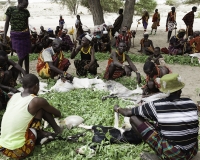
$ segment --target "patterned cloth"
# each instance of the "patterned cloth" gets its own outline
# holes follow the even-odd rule
[[[190,40],[190,45],[192,48],[193,53],[199,53],[200,51],[200,36],[198,36]]]
[[[26,9],[19,9],[21,10],[17,9],[17,7],[15,6],[12,6],[8,7],[8,8],[5,14],[10,18],[11,30],[12,31],[23,31],[27,29],[28,27],[28,23],[27,25],[28,19],[30,16],[30,14],[28,10]]]
[[[25,139],[26,139],[24,144],[23,146],[19,148],[14,150],[10,150],[2,147],[1,145],[0,148],[0,152],[1,152],[6,156],[12,158],[19,159],[23,159],[30,155],[33,152],[35,145],[37,137],[37,130],[41,129],[40,128],[41,123],[40,120],[34,119],[33,119],[30,124],[25,135]]]
[[[168,22],[168,31],[173,31],[175,28],[175,23],[173,22]]]
[[[173,13],[172,11],[170,12],[169,12],[167,17],[167,21],[166,25],[167,25],[166,31],[171,31],[175,28],[174,27],[176,20],[176,12]]]
[[[61,37],[63,42],[63,46],[62,47],[63,51],[65,51],[72,50],[72,49],[74,46],[74,44],[73,44],[69,35],[66,35],[62,36],[61,34]]]
[[[22,59],[28,55],[31,51],[31,42],[30,35],[29,31],[21,32],[17,32],[11,31],[10,34],[11,35],[12,47],[16,52],[20,60],[21,59]]]
[[[169,53],[169,54],[173,55],[177,55],[178,53],[182,53],[183,51],[184,44],[182,44],[183,39],[181,38],[176,37],[178,36],[173,36],[170,40],[169,49],[168,47]],[[179,45],[178,46],[178,47],[175,46]]]
[[[51,71],[49,66],[47,62],[44,62],[44,59],[42,57],[42,52],[41,52],[38,57],[37,67],[36,67],[38,75],[42,78],[45,79],[47,79],[51,77]],[[54,62],[58,60],[59,62],[57,68],[64,71],[64,70],[66,71],[71,64],[69,60],[65,58],[64,57],[62,50],[59,54],[52,55],[54,56],[52,58],[53,62]],[[54,74],[54,76],[58,75],[59,74]]]
[[[163,137],[154,127],[154,126],[147,122],[145,122],[142,124],[137,128],[138,130],[141,134],[144,141],[149,144],[150,147],[156,152],[160,159],[169,160],[189,160],[191,159],[197,154],[198,150],[198,142],[189,150],[186,152],[182,151],[184,150],[179,149],[173,145],[174,144],[164,138]]]
[[[127,31],[126,35],[124,35],[120,34],[117,38],[116,43],[116,47],[118,47],[120,42],[125,42],[127,47],[127,52],[130,48],[130,45],[132,36],[129,31],[128,33]]]
[[[95,63],[91,66],[89,67],[93,69],[92,70],[88,70],[84,69],[84,66],[90,63],[92,61],[88,60],[75,60],[74,63],[76,70],[76,74],[79,76],[86,76],[88,72],[91,74],[96,75],[97,73],[97,69],[99,66],[97,62],[97,60],[95,60]]]
[[[188,13],[183,17],[182,21],[183,20],[186,25],[187,28],[188,26],[188,36],[192,36],[193,34],[193,30],[194,16],[194,12],[192,11]]]

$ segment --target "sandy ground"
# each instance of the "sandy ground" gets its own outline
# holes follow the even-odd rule
[[[69,29],[74,25],[76,18],[73,14],[72,16],[69,11],[65,8],[59,5],[48,2],[37,2],[33,3],[30,3],[28,9],[30,12],[31,16],[29,20],[29,23],[36,28],[39,33],[39,28],[42,24],[45,29],[51,28],[55,30],[55,29],[58,24],[59,15],[61,14],[65,20],[67,29]],[[179,65],[168,65],[171,70],[175,73],[179,73],[182,77],[182,78],[186,85],[183,91],[183,95],[188,96],[195,101],[200,100],[197,94],[196,90],[200,89],[200,78],[199,74],[200,67],[194,67]],[[150,35],[149,39],[153,40],[154,47],[158,46],[162,48],[164,47],[168,47],[168,43],[166,43],[167,39],[167,32],[165,32],[165,26],[167,13],[170,11],[171,6],[167,6],[160,3],[157,7],[161,15],[160,27],[159,27],[156,35]],[[131,48],[131,52],[136,53],[140,48],[140,43],[139,45],[140,40],[143,36],[143,29],[142,24],[137,25],[136,20],[140,18],[140,16],[134,16],[133,19],[132,29],[135,30],[137,29],[137,33],[134,42],[134,47]],[[185,14],[191,10],[192,5],[180,5],[177,9],[177,29],[186,28],[182,20],[182,19]],[[77,13],[81,15],[82,23],[92,29],[93,27],[93,21],[92,17],[87,8],[80,6]],[[104,16],[105,22],[109,22],[113,23],[116,18],[117,18],[118,14],[116,13],[105,13]],[[105,70],[108,61],[103,61],[98,63],[101,65],[98,69],[98,74]],[[194,30],[198,30],[200,25],[200,19],[195,17],[194,24]],[[31,72],[37,74],[35,69],[36,65],[36,61],[32,61],[30,66]],[[144,64],[134,63],[143,76],[145,76],[142,69]],[[75,73],[75,68],[72,60],[70,60],[72,64],[69,69],[69,73]],[[152,19],[151,17],[149,20],[149,25],[146,31],[150,32],[152,23],[151,21]],[[3,15],[5,13],[5,9],[0,9],[0,19]],[[5,22],[0,20],[0,31],[3,27]],[[195,14],[197,15],[200,9]],[[131,75],[135,77],[135,74]],[[175,33],[173,31],[173,36]]]

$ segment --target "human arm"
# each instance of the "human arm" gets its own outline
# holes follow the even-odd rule
[[[154,49],[153,42],[150,40],[150,45],[154,51]]]
[[[4,28],[4,32],[3,43],[6,44],[7,42],[6,43],[6,38],[9,27],[10,17],[8,16],[6,16],[6,19]]]
[[[144,105],[131,108],[121,108],[117,105],[114,106],[114,111],[117,112],[126,117],[136,116],[140,116],[146,119],[150,119],[156,121],[157,119],[157,114],[156,109],[153,102],[148,102],[150,103],[145,103]],[[151,104],[151,108],[150,106]]]
[[[61,117],[61,112],[57,109],[52,106],[43,98],[39,97],[35,97],[29,104],[28,109],[29,113],[33,115],[36,115],[37,112],[42,109],[47,112],[55,116],[56,117]]]
[[[112,52],[111,55],[112,60],[113,58],[113,64],[117,67],[123,68],[125,66],[119,62],[117,57],[116,52]]]
[[[141,82],[141,78],[140,74],[137,69],[135,65],[133,63],[128,55],[126,55],[126,59],[131,68],[131,70],[135,72],[137,77],[137,81],[139,85]],[[128,66],[125,66],[125,72],[127,68],[126,67]]]
[[[18,64],[16,63],[12,60],[8,59],[8,63],[18,70],[24,75],[26,75],[27,74],[25,70]]]
[[[6,86],[2,84],[0,84],[0,88],[4,90],[7,90],[12,92],[15,93],[20,92],[16,89],[8,86]]]
[[[71,57],[69,58],[74,59],[81,49],[81,46],[80,46],[76,48],[77,42],[76,40],[74,43],[74,48],[72,49],[71,56]]]
[[[166,21],[166,27],[168,27],[169,14],[170,13],[168,13]]]

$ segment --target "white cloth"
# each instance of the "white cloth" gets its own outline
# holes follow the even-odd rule
[[[172,30],[176,27],[174,27],[175,23],[173,22],[168,22],[168,31],[174,31]]]
[[[51,47],[44,49],[42,52],[42,57],[45,63],[46,62],[53,62],[52,57],[55,53],[52,47]]]

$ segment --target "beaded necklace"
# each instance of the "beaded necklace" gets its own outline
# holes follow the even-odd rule
[[[91,45],[85,53],[83,46],[81,49],[81,52],[85,54],[90,54],[91,49]]]

